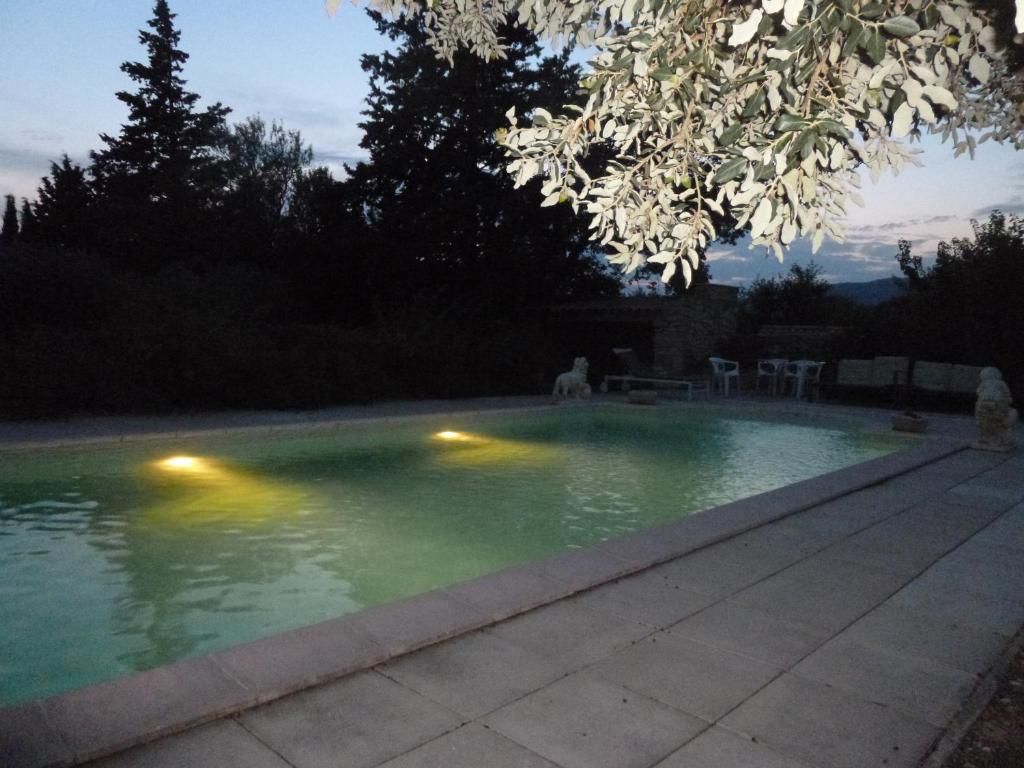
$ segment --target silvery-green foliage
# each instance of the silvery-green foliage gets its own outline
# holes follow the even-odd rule
[[[544,177],[542,206],[566,203],[591,215],[592,238],[611,249],[611,260],[628,272],[648,262],[664,264],[664,281],[681,269],[687,282],[703,248],[714,238],[713,216],[732,215],[738,227],[748,226],[754,244],[770,247],[779,259],[797,236],[811,236],[815,251],[826,237],[843,238],[842,219],[851,203],[860,204],[858,167],[865,164],[872,178],[917,162],[909,141],[928,131],[951,141],[957,154],[974,151],[976,143],[992,139],[1024,147],[1024,84],[1019,73],[1008,70],[989,16],[969,0],[752,0],[724,3],[719,0],[368,0],[370,6],[387,13],[423,13],[439,56],[450,59],[460,45],[484,57],[502,56],[501,24],[519,22],[555,45],[592,46],[596,52],[580,85],[582,100],[556,116],[537,108],[522,123],[510,112],[511,129],[501,134],[517,186],[536,176]],[[583,162],[592,144],[611,144],[616,156],[599,175],[588,174]],[[1024,0],[1017,0],[1018,25],[1024,25]]]

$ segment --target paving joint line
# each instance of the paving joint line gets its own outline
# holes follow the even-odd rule
[[[279,751],[247,726],[241,719],[242,711],[229,716],[228,719],[232,720],[257,742],[275,755],[291,768],[298,768],[298,766],[287,758]],[[135,748],[140,749],[157,742],[150,742]],[[181,733],[188,733],[186,731]]]

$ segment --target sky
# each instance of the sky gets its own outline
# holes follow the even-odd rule
[[[190,54],[184,73],[189,89],[202,95],[201,105],[220,101],[234,110],[228,119],[238,121],[255,114],[299,130],[314,149],[316,163],[329,165],[340,178],[343,164],[362,158],[358,122],[369,87],[359,63],[360,54],[382,52],[387,45],[361,9],[347,2],[330,18],[321,0],[169,0],[181,34],[181,48]],[[66,152],[75,161],[86,162],[89,150],[100,146],[99,133],[116,134],[127,113],[114,93],[134,86],[119,69],[121,62],[145,58],[136,33],[151,16],[152,0],[0,0],[0,193],[32,198],[50,163]],[[922,143],[924,168],[909,168],[897,178],[887,177],[877,185],[864,181],[865,208],[850,210],[846,243],[827,242],[814,258],[832,281],[872,280],[895,274],[896,242],[903,237],[914,242],[914,252],[929,258],[940,239],[969,236],[971,218],[985,218],[992,208],[1024,214],[1024,153],[989,143],[980,146],[976,159],[953,158],[951,148],[928,138]],[[715,245],[708,252],[714,281],[741,285],[758,276],[769,277],[811,259],[809,242],[797,241],[781,265],[761,249]]]

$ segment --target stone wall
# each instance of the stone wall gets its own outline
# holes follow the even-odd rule
[[[708,368],[707,357],[723,355],[723,343],[735,335],[737,328],[738,289],[730,286],[708,284],[695,287],[684,296],[667,302],[653,324],[654,369],[663,375],[672,376]]]
[[[549,316],[560,337],[569,342],[577,354],[585,354],[591,362],[592,369],[604,373],[620,373],[620,365],[611,353],[611,347],[630,347],[660,375],[668,377],[708,370],[707,357],[722,354],[724,343],[736,334],[738,289],[730,286],[708,284],[696,286],[681,297],[628,297],[550,307]]]

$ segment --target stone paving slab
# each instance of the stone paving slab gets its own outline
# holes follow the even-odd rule
[[[751,545],[777,553],[788,555],[793,563],[803,559],[825,548],[839,537],[833,532],[807,526],[799,526],[793,516],[777,522],[773,522],[740,535],[730,541],[735,545],[740,546]]]
[[[1013,636],[1024,619],[1024,593],[984,592],[970,588],[970,583],[953,588],[946,581],[933,581],[927,578],[927,574],[892,597],[892,604],[925,614],[938,619],[995,631],[1007,637]]]
[[[1005,552],[1016,554],[1024,553],[1024,503],[1015,506],[962,546],[961,551],[965,555],[973,550],[977,551],[975,556],[980,559],[986,559],[992,553],[1001,555]]]
[[[995,515],[991,511],[965,507],[957,507],[938,501],[928,500],[912,510],[892,517],[852,536],[829,549],[829,554],[848,561],[871,567],[911,575],[919,573],[940,557],[950,552],[966,538],[990,522]]]
[[[892,594],[906,582],[907,578],[902,575],[849,562],[828,554],[820,554],[807,559],[735,595],[730,599],[735,603],[760,610],[785,620],[813,626],[828,631],[838,631]]]
[[[315,688],[241,714],[238,719],[245,728],[296,768],[370,768],[410,750],[463,724],[463,718],[438,704],[422,697],[375,672],[362,672],[341,681]]]
[[[548,684],[564,675],[563,665],[531,652],[492,633],[476,632],[451,641],[433,646],[413,654],[400,657],[377,668],[382,674],[419,693],[444,705],[468,719],[475,719]]]
[[[1010,640],[996,630],[969,625],[959,620],[933,616],[924,612],[893,604],[885,604],[860,619],[847,630],[846,636],[862,644],[948,666],[976,675],[984,673]]]
[[[972,590],[985,594],[1024,594],[1024,553],[995,541],[982,542],[976,537],[961,546],[950,556],[933,565],[921,578],[931,583],[944,585],[951,590],[969,585]]]
[[[889,766],[893,768],[912,768],[942,731],[934,726],[906,717],[890,707],[853,696],[822,683],[810,681],[788,672],[751,698],[722,720],[722,725],[778,751],[827,768],[864,768],[868,766]]]
[[[482,722],[500,733],[565,768],[647,768],[707,728],[707,723],[664,704],[585,672],[564,679],[487,716]]]
[[[932,662],[913,658],[866,646],[841,634],[793,667],[794,673],[804,678],[830,685],[853,695],[888,706],[908,717],[944,728],[976,685],[976,676]]]
[[[669,632],[721,649],[753,658],[778,667],[788,667],[800,660],[828,639],[830,633],[819,628],[782,619],[765,612],[727,601],[723,601],[670,627]]]
[[[713,603],[715,599],[705,593],[680,586],[658,567],[636,575],[612,582],[577,598],[576,603],[589,609],[609,613],[618,617],[659,629],[669,626]]]
[[[659,572],[673,582],[687,588],[721,598],[759,581],[797,562],[800,557],[791,552],[730,540],[696,552],[658,567]]]
[[[663,761],[658,763],[654,768],[816,768],[810,764],[775,752],[765,746],[733,733],[721,727],[716,726],[706,730]]]
[[[233,719],[225,719],[196,728],[180,734],[126,751],[117,756],[94,763],[95,768],[182,768],[186,766],[218,768],[290,768],[290,764],[263,744]]]
[[[573,671],[598,661],[650,634],[652,630],[648,626],[601,611],[590,610],[576,599],[568,599],[498,624],[487,630],[533,653],[561,664],[568,671]]]
[[[459,729],[427,743],[399,757],[382,764],[381,768],[482,768],[486,765],[498,768],[557,768],[554,764],[491,730],[475,723],[471,723]]]
[[[990,509],[994,511],[1003,511],[1024,499],[1024,492],[1016,488],[1011,489],[995,486],[982,480],[975,482],[966,482],[953,487],[943,495],[944,499],[956,504],[963,504]]]
[[[617,684],[710,722],[716,720],[780,674],[781,670],[763,662],[696,642],[671,633],[658,633],[591,667],[594,673]]]
[[[920,524],[923,530],[933,530],[938,534],[957,537],[958,544],[988,526],[1002,515],[1008,507],[998,510],[987,509],[979,506],[966,504],[950,504],[946,493],[940,496],[924,500],[900,516],[899,519],[910,525]]]

